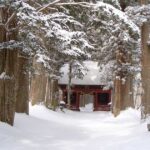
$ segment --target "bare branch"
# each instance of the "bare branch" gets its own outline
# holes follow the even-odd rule
[[[47,8],[54,11],[58,11],[58,9],[53,7],[49,7]]]
[[[8,26],[10,22],[11,24],[11,21],[15,18],[16,14],[15,12],[14,12],[7,21],[5,25],[6,29]]]
[[[57,0],[53,2],[48,4],[45,6],[39,9],[38,12],[44,11],[45,9],[49,9],[53,10],[55,9],[50,6],[61,6],[74,5],[79,5],[84,7],[88,7],[89,8],[92,4],[88,5],[90,4],[86,2],[81,2],[75,3],[77,2],[71,3],[63,3],[63,0]],[[61,2],[62,2],[62,3],[61,4]],[[94,5],[95,4],[93,4],[93,5]]]
[[[55,0],[54,2],[50,3],[43,7],[38,10],[38,12],[40,12],[46,9],[51,6],[56,4],[57,3],[61,2],[61,0]]]
[[[76,3],[58,3],[54,5],[59,6],[72,5],[79,5],[84,7],[88,7],[88,8],[92,6],[90,5],[94,5],[96,4],[92,4],[88,5],[90,4],[86,2],[80,2]]]

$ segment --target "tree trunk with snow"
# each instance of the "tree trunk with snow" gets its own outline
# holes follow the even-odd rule
[[[16,87],[15,80],[15,69],[16,63],[15,65],[17,55],[15,50],[12,51],[8,50],[4,50],[7,52],[0,56],[4,58],[2,60],[4,61],[5,65],[3,69],[1,68],[2,73],[1,71],[0,75],[1,74],[5,75],[1,78],[0,79],[0,109],[0,119],[1,121],[9,123],[11,125],[13,125],[14,120],[15,104],[15,99],[16,95],[15,88]]]
[[[20,54],[18,60],[18,68],[17,85],[16,102],[16,112],[23,113],[24,113],[28,114],[29,112],[29,73],[27,68],[29,67],[29,60],[28,56],[27,56],[24,54]]]
[[[15,100],[16,94],[15,89],[16,91],[16,86],[15,82],[16,78],[17,58],[17,54],[18,52],[16,48],[9,49],[3,48],[5,49],[0,50],[0,121],[6,122],[10,124],[11,125],[13,125],[14,120],[15,104]],[[13,11],[10,9],[5,7],[1,7],[0,10],[0,22],[3,24],[0,24],[4,27],[0,27],[0,42],[7,42],[11,40],[17,40],[17,32],[15,31],[8,32],[9,29],[17,27],[17,21],[15,17],[13,20],[10,20],[11,15],[12,17]],[[5,26],[2,25],[6,24],[5,25]],[[7,27],[7,31],[6,29]]]
[[[131,60],[131,55],[129,54],[127,54],[121,50],[121,46],[120,44],[120,48],[117,52],[116,50],[116,59],[118,66],[118,72],[117,70],[114,84],[114,88],[113,105],[113,112],[115,116],[119,115],[120,111],[123,110],[124,110],[129,107],[133,107],[134,106],[133,95],[133,91],[132,86],[133,88],[132,82],[133,78],[131,74],[129,73],[127,73],[126,68],[122,67],[124,66],[124,64],[132,63]]]
[[[150,34],[150,23],[144,23],[142,27],[142,31],[141,35],[142,41],[142,84],[144,92],[142,96],[142,105],[143,107],[142,112],[143,110],[142,114],[142,118],[145,118],[147,114],[150,114],[150,47],[149,47],[147,42],[148,42]]]
[[[114,88],[113,103],[113,110],[114,116],[115,116],[119,115],[121,110],[124,110],[129,107],[134,107],[133,95],[132,82],[132,76],[128,77],[127,77],[126,81],[121,81],[123,80],[118,77],[118,79],[117,77],[114,83]]]

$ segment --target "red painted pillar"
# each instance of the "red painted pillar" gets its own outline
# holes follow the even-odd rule
[[[80,102],[79,104],[80,98],[80,93],[79,92],[75,93],[77,94],[76,99],[76,104],[77,110],[80,110],[79,107]]]
[[[63,90],[62,95],[62,100],[65,101],[65,94],[63,89],[62,92]]]
[[[93,93],[94,95],[94,111],[98,110],[97,109],[97,92]]]
[[[112,106],[111,101],[111,90],[109,90],[109,111],[110,111]]]
[[[111,90],[109,90],[109,104],[111,101]]]

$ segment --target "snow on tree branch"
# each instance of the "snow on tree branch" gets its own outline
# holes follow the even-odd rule
[[[146,22],[150,21],[150,4],[146,5],[132,7],[128,7],[126,10],[126,15],[128,15],[131,20],[137,25],[140,26],[145,22]]]
[[[95,48],[92,52],[92,57],[99,62],[104,69],[106,65],[107,65],[107,69],[105,76],[104,74],[105,78],[107,73],[109,80],[110,78],[110,77],[108,73],[108,70],[110,70],[111,80],[112,80],[112,76],[117,70],[117,68],[120,68],[125,73],[126,71],[126,74],[131,73],[130,69],[133,68],[133,64],[134,66],[135,64],[137,68],[137,62],[139,65],[140,54],[138,48],[138,43],[140,30],[139,29],[128,17],[125,13],[117,9],[111,5],[107,3],[102,2],[98,2],[94,4],[89,3],[88,6],[90,9],[86,7],[80,5],[72,6],[74,5],[68,6],[64,6],[67,10],[68,14],[72,15],[83,25],[83,29],[84,29],[92,46],[93,44]],[[121,57],[120,62],[121,63],[117,63],[117,56]],[[112,64],[113,61],[113,65],[108,65],[106,64]],[[132,64],[130,63],[132,60]]]
[[[36,6],[32,3],[22,0],[11,2],[13,9],[16,8],[18,23],[19,39],[23,44],[22,50],[27,53],[28,53],[33,57],[38,56],[38,62],[42,61],[41,62],[45,67],[50,68],[51,72],[53,71],[64,63],[70,61],[71,59],[76,60],[82,59],[82,60],[91,56],[100,63],[103,68],[108,63],[107,69],[108,71],[108,67],[112,72],[117,69],[116,65],[127,73],[131,72],[126,68],[130,68],[138,62],[139,58],[138,39],[139,41],[139,28],[128,18],[126,14],[120,11],[118,0],[108,1],[110,0],[98,1],[95,3],[82,2],[78,2],[71,0],[69,2],[58,0],[52,2],[48,2],[43,4],[38,1],[34,1],[37,3]],[[58,10],[57,11],[51,12],[47,9],[51,7]],[[121,57],[117,60],[116,60],[118,56]],[[43,13],[45,9],[47,12]]]
[[[81,57],[86,57],[87,53],[87,49],[89,49],[93,48],[89,43],[87,38],[85,32],[82,31],[83,26],[78,21],[74,19],[74,17],[64,13],[58,12],[57,12],[50,14],[45,14],[36,10],[35,8],[26,3],[22,2],[21,1],[21,5],[17,4],[20,6],[17,13],[19,30],[19,38],[22,42],[23,40],[24,46],[23,51],[27,51],[33,55],[31,56],[37,55],[35,56],[40,56],[40,58],[44,58],[49,57],[49,59],[43,59],[38,59],[38,63],[41,60],[43,60],[40,62],[49,68],[55,68],[59,63],[57,62],[65,63],[66,60],[70,59],[70,57],[74,58]],[[60,61],[57,61],[59,57]],[[61,60],[59,56],[63,57],[61,58]]]
[[[9,50],[13,49],[12,50],[15,48],[22,48],[23,44],[22,42],[14,41],[15,40],[11,40],[7,42],[4,42],[0,43],[0,50],[11,49]]]

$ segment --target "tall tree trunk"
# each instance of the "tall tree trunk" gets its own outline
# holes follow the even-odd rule
[[[143,5],[148,4],[148,0],[140,0],[140,4]]]
[[[71,87],[72,73],[72,63],[69,63],[69,67],[68,80],[67,93],[67,102],[68,108],[70,108],[71,102]]]
[[[35,73],[31,80],[31,84],[30,97],[32,104],[33,105],[40,103],[45,101],[46,87],[47,78],[44,70],[42,64],[37,63],[35,59],[33,62],[33,66],[35,70]]]
[[[28,56],[27,56],[24,54],[20,54],[18,58],[19,59],[18,62],[18,73],[17,82],[18,80],[17,86],[16,103],[16,112],[20,113],[24,113],[28,114],[29,112],[29,73],[27,68],[29,67],[29,60]]]
[[[129,73],[122,70],[124,69],[122,69],[116,73],[116,76],[114,84],[114,88],[113,105],[113,112],[115,116],[119,115],[120,111],[123,110],[124,110],[129,107],[133,107],[134,106],[133,93],[133,87],[132,82],[133,78],[132,75],[128,74]],[[131,55],[128,54],[128,55],[123,51],[121,49],[121,44],[119,49],[116,53],[116,60],[119,68],[122,68],[123,66],[122,64],[128,63],[132,63],[131,59]]]
[[[120,113],[121,107],[121,103],[120,105],[121,101],[121,83],[122,85],[121,80],[120,78],[116,78],[114,82],[114,86],[113,101],[113,110],[112,110],[115,117],[119,115]]]
[[[16,86],[15,81],[16,77],[17,59],[17,55],[18,51],[15,49],[2,49],[0,52],[0,121],[6,122],[10,124],[11,125],[13,125],[14,119],[15,108]],[[15,32],[8,33],[8,31],[3,28],[4,27],[0,28],[0,42],[6,42],[12,40],[17,40],[17,33]],[[5,7],[1,7],[3,8],[0,8],[0,18],[2,23],[5,24],[8,20],[10,16],[11,16],[13,12],[12,13],[11,9]],[[17,26],[17,20],[14,18],[10,26],[8,23],[7,28],[7,29],[14,28]]]
[[[0,49],[0,90],[1,88],[0,93],[0,121],[5,121],[5,104],[4,97],[5,99],[4,94],[4,77],[5,65],[6,59],[5,61],[6,57],[6,49],[2,49],[1,51]],[[0,43],[6,41],[6,31],[4,27],[2,26],[0,26]],[[5,10],[1,8],[0,9],[0,22],[2,22],[3,24],[4,20],[4,16]]]
[[[58,80],[56,79],[52,79],[51,92],[52,90],[51,96],[52,100],[51,98],[52,105],[52,109],[55,111],[58,105],[59,93],[58,84]]]
[[[123,12],[127,6],[125,1],[124,0],[120,0],[120,5]]]
[[[116,78],[114,86],[113,105],[113,110],[114,116],[118,116],[119,115],[121,110],[124,110],[129,107],[134,107],[133,95],[133,91],[132,87],[133,89],[132,82],[132,76],[129,77],[129,75],[124,83],[123,83],[122,79],[118,78]]]
[[[150,29],[150,23],[144,23],[142,27],[142,31],[141,35],[142,41],[142,84],[144,92],[142,96],[142,106],[144,107],[143,110],[142,114],[142,118],[145,118],[147,114],[150,114],[150,48],[147,43],[148,39],[149,41]]]
[[[132,84],[133,80],[133,77],[131,76],[127,76],[125,83],[122,84],[122,89],[121,104],[121,110],[124,110],[129,107],[134,107],[133,92],[133,82]]]
[[[0,78],[0,112],[0,119],[1,121],[9,123],[11,125],[13,125],[14,120],[15,104],[15,86],[16,88],[15,79],[15,68],[13,68],[17,65],[15,64],[16,60],[16,51],[14,50],[6,50],[2,52],[1,52],[0,56],[5,64],[4,68],[2,69],[1,67],[1,71],[0,73],[2,78]]]
[[[45,105],[47,108],[51,108],[51,81],[50,77],[47,77],[46,90],[45,101]]]

